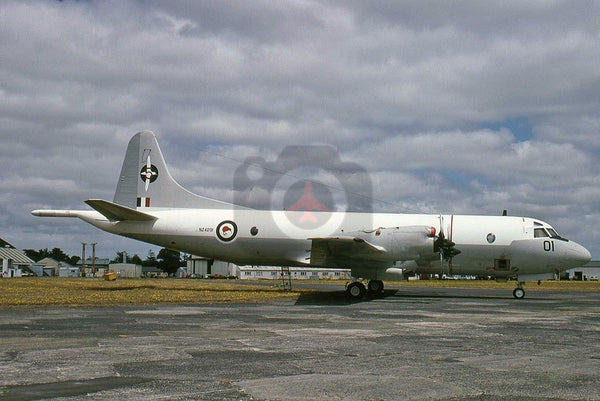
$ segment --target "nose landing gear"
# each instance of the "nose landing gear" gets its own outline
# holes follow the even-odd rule
[[[525,292],[523,288],[523,283],[519,282],[517,288],[514,289],[513,294],[514,298],[517,299],[523,299],[525,295]]]

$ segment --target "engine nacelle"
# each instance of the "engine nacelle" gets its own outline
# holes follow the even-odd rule
[[[417,260],[423,255],[430,255],[432,248],[433,235],[435,237],[435,228],[424,226],[403,226],[399,227],[382,227],[372,230],[362,232],[357,236],[372,244],[385,249],[386,255],[386,259],[399,260]]]

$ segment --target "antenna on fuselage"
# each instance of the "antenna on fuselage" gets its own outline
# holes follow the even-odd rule
[[[502,213],[502,216],[507,216],[507,211],[505,208]]]

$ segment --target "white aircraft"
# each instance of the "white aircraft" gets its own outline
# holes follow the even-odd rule
[[[362,298],[367,290],[362,280],[368,280],[368,291],[375,293],[383,292],[383,280],[405,272],[493,276],[498,280],[516,279],[518,284],[512,295],[519,299],[524,297],[523,285],[525,281],[553,278],[556,273],[585,264],[591,259],[590,253],[582,246],[561,236],[548,224],[540,220],[524,217],[331,212],[321,211],[319,206],[313,211],[295,208],[285,211],[255,210],[193,194],[179,185],[170,175],[154,134],[147,130],[135,135],[129,142],[113,202],[97,199],[85,201],[95,210],[34,210],[32,215],[52,217],[76,217],[105,231],[187,253],[245,265],[293,266],[350,268],[354,279],[345,289],[351,298]],[[293,223],[306,220],[323,222],[310,229]]]

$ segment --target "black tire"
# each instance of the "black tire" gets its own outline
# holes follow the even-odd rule
[[[366,293],[366,289],[364,285],[360,282],[352,282],[348,286],[347,285],[346,292],[349,298],[354,299],[362,299]]]
[[[368,284],[368,288],[369,292],[374,293],[382,293],[384,289],[384,285],[383,281],[379,280],[370,280]]]
[[[517,288],[513,291],[513,295],[515,299],[523,299],[525,295],[525,292],[523,288]]]

